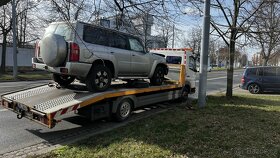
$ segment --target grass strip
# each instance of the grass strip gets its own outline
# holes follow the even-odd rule
[[[70,145],[64,146],[49,153],[35,157],[48,158],[56,157],[61,158],[83,158],[106,157],[110,158],[117,157],[143,157],[147,158],[152,157],[215,157],[219,158],[230,157],[267,157],[271,158],[276,157],[280,157],[280,99],[279,95],[261,95],[239,94],[230,99],[220,95],[212,96],[208,97],[207,103],[207,107],[203,109],[189,110],[184,107],[177,107],[164,113],[136,122],[130,124],[124,127],[83,140]]]

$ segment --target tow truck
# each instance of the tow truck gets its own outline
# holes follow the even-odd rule
[[[128,118],[133,109],[143,106],[175,99],[186,96],[191,91],[185,86],[186,80],[185,81],[186,71],[185,65],[180,65],[179,80],[166,80],[162,86],[149,86],[149,84],[139,84],[144,86],[129,85],[122,83],[117,83],[112,86],[112,88],[104,92],[100,92],[94,93],[80,87],[85,87],[79,84],[73,84],[66,88],[62,88],[53,83],[8,93],[1,95],[1,102],[3,107],[16,113],[19,120],[24,117],[41,124],[49,128],[53,128],[57,123],[61,121],[61,116],[71,112],[75,112],[88,118],[93,121],[99,119],[107,118],[113,115],[118,121],[122,121]]]

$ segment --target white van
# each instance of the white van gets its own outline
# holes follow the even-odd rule
[[[150,50],[150,53],[153,53],[164,56],[169,67],[169,71],[175,70],[175,71],[179,69],[181,64],[185,65],[186,67],[186,85],[189,86],[189,92],[191,93],[195,93],[196,85],[195,87],[196,74],[197,70],[196,69],[196,59],[194,55],[192,53],[190,48],[182,48],[178,49],[170,48],[156,48]]]

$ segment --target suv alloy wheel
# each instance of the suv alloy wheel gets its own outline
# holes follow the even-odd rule
[[[253,94],[257,94],[261,92],[261,90],[260,86],[254,83],[250,84],[248,87],[248,91]]]
[[[94,92],[96,91],[99,92],[107,90],[110,87],[111,83],[112,75],[110,69],[105,66],[101,65],[94,65],[92,69],[89,73],[86,79],[86,85],[89,91]]]

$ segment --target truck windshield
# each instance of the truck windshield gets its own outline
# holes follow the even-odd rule
[[[181,64],[182,58],[181,56],[166,56],[166,62],[169,64]]]

